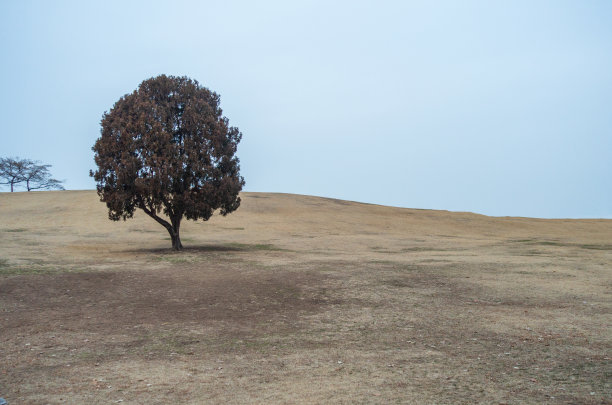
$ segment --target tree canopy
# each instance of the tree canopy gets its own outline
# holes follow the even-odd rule
[[[220,96],[189,78],[162,75],[142,82],[135,91],[120,98],[109,112],[105,112],[101,121],[101,135],[93,147],[97,169],[89,173],[97,181],[97,191],[101,200],[107,204],[110,220],[133,218],[135,210],[139,208],[167,229],[171,237],[174,250],[182,249],[179,232],[182,218],[208,220],[217,209],[222,216],[235,211],[240,205],[239,193],[245,182],[239,171],[239,160],[235,153],[242,136],[237,127],[231,127],[219,106]]]

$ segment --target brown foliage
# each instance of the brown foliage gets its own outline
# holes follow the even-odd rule
[[[93,147],[98,171],[89,173],[96,180],[98,193],[109,209],[109,218],[113,220],[132,218],[136,208],[140,208],[167,229],[172,239],[173,248],[179,251],[182,247],[179,235],[180,222],[182,218],[208,220],[218,208],[223,216],[235,210],[241,205],[238,195],[245,181],[239,174],[239,160],[235,155],[242,136],[237,127],[230,127],[219,106],[220,96],[188,78],[162,75],[142,82],[136,91],[122,97],[109,112],[104,114],[101,123],[101,136]],[[159,216],[161,211],[169,218],[169,222]]]

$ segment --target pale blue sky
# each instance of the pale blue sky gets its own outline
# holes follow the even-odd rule
[[[0,86],[0,156],[23,156],[52,164],[52,174],[65,181],[68,189],[94,189],[88,170],[94,167],[91,147],[99,134],[99,118],[121,95],[133,91],[142,80],[159,74],[188,75],[221,95],[225,115],[244,133],[239,152],[247,191],[267,191],[309,194],[396,206],[467,211],[499,216],[574,217],[612,217],[612,1],[516,1],[166,1],[4,1],[0,2]]]

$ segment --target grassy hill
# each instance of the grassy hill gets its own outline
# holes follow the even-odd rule
[[[184,221],[181,230],[185,251],[172,253],[167,232],[144,214],[124,222],[111,222],[93,190],[56,192],[0,193],[0,361],[0,396],[12,403],[200,403],[352,403],[356,402],[393,403],[603,403],[612,396],[611,373],[610,287],[612,280],[612,220],[548,220],[525,218],[494,218],[468,213],[395,208],[307,196],[265,193],[242,193],[243,204],[236,213],[204,222]]]

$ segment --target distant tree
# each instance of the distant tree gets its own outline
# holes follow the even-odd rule
[[[27,167],[32,162],[26,159],[12,158],[9,157],[5,158],[0,158],[0,184],[5,185],[10,185],[11,192],[14,192],[14,188],[25,180],[25,174]]]
[[[62,181],[52,178],[49,169],[52,165],[42,165],[38,162],[27,159],[13,158],[0,158],[0,184],[10,185],[12,193],[15,187],[25,182],[27,191],[42,189],[65,189],[62,185]]]
[[[62,183],[62,181],[52,178],[49,169],[52,165],[41,165],[40,162],[35,162],[29,161],[24,174],[24,179],[27,191],[37,190],[46,189],[44,190],[55,189],[64,190]]]
[[[240,204],[239,194],[245,182],[239,173],[239,160],[235,155],[242,136],[237,127],[230,127],[219,106],[220,96],[188,78],[162,75],[142,82],[135,91],[120,98],[109,112],[105,112],[101,121],[101,135],[93,147],[98,170],[89,174],[96,180],[98,194],[109,210],[109,218],[115,221],[132,217],[138,207],[168,230],[174,250],[182,250],[179,230],[182,218],[208,220],[216,209],[224,216],[238,208]],[[160,216],[161,211],[167,218]]]

